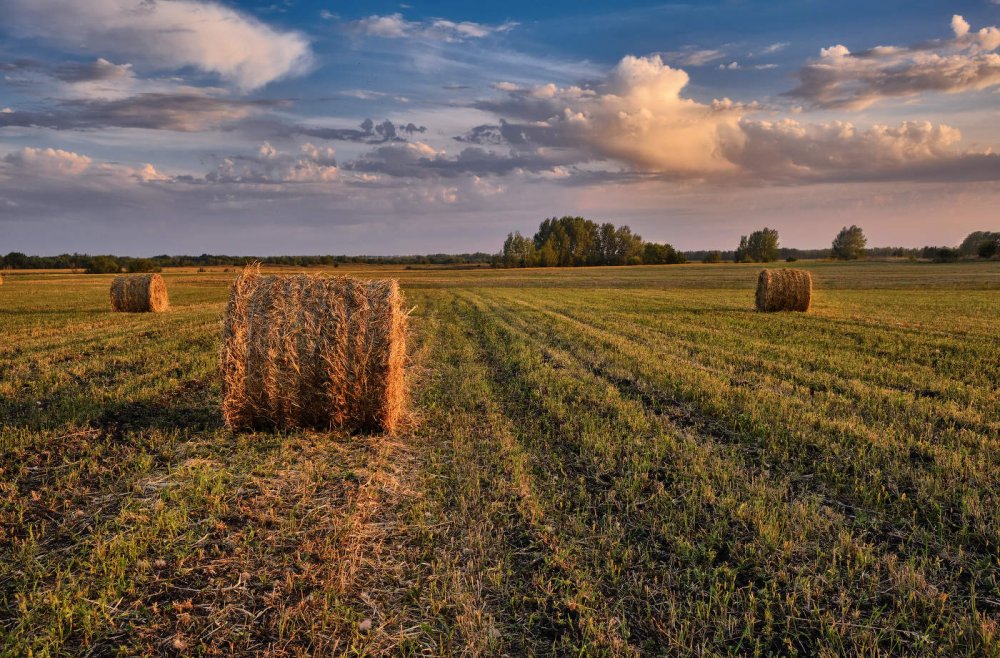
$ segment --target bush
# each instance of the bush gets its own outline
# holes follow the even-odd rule
[[[161,267],[154,261],[150,259],[133,259],[128,261],[126,268],[129,273],[152,273],[161,271]]]
[[[790,262],[796,262],[798,259],[795,257],[788,257],[786,260],[786,262],[792,263]]]
[[[938,263],[954,262],[958,261],[961,254],[959,250],[957,249],[945,247],[941,247],[933,250],[931,258],[933,262]]]
[[[117,273],[121,271],[121,267],[118,261],[114,257],[108,256],[96,256],[90,259],[85,271],[89,274],[104,274]]]

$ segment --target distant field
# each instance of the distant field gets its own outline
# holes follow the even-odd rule
[[[161,316],[112,314],[107,300],[111,277],[51,272],[6,274],[0,296],[0,655],[574,655],[1000,655],[1000,263],[801,263],[817,281],[811,314],[757,314],[751,309],[758,266],[712,265],[546,270],[339,268],[336,273],[399,277],[413,311],[413,422],[398,439],[314,433],[232,435],[221,423],[216,365],[220,320],[233,272],[184,270],[165,273],[173,308]]]

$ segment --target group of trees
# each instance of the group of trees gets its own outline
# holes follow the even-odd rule
[[[739,262],[770,262],[778,259],[778,252],[779,238],[777,230],[766,227],[760,230],[752,232],[749,236],[741,236],[740,244],[734,255],[734,261]]]
[[[959,255],[967,257],[972,256],[977,256],[983,258],[990,258],[1000,255],[1000,232],[977,231],[968,235],[958,248]]]
[[[683,255],[668,244],[646,242],[627,226],[616,226],[611,223],[600,224],[582,217],[565,216],[560,218],[549,218],[542,221],[533,237],[529,239],[518,232],[508,234],[499,257],[499,264],[505,267],[540,267],[558,266],[563,267],[597,265],[667,264],[687,262]]]
[[[829,257],[840,260],[852,260],[863,258],[866,254],[867,240],[860,226],[852,225],[841,230],[834,239],[830,250],[814,250],[806,254],[799,250],[784,250],[779,247],[779,235],[777,230],[766,227],[741,238],[739,246],[733,253],[733,260],[737,262],[770,262],[780,259],[795,260],[800,257],[823,258]],[[703,262],[718,262],[722,260],[722,252],[707,252],[703,258]]]
[[[249,262],[258,261],[268,264],[298,267],[319,266],[336,266],[340,264],[436,265],[488,265],[495,263],[496,255],[482,252],[466,254],[439,254],[404,256],[298,256],[242,257],[221,255],[181,256],[160,255],[149,258],[135,258],[106,255],[66,254],[55,256],[29,256],[20,252],[11,252],[4,256],[0,256],[0,269],[67,269],[82,270],[91,273],[145,272],[158,271],[165,267],[242,266]]]
[[[978,231],[969,234],[959,247],[928,246],[921,248],[885,247],[869,248],[863,230],[855,225],[842,228],[833,241],[831,248],[806,250],[780,247],[778,231],[766,227],[741,238],[739,245],[734,251],[699,251],[679,252],[667,243],[646,242],[626,225],[602,224],[580,217],[565,216],[543,220],[533,237],[527,238],[516,232],[508,234],[500,253],[437,254],[402,256],[348,256],[344,255],[245,257],[203,254],[199,256],[155,256],[151,258],[136,258],[107,255],[63,254],[56,256],[29,256],[19,251],[0,256],[0,269],[75,269],[91,273],[154,272],[166,267],[240,266],[256,260],[266,264],[298,267],[358,264],[464,266],[488,265],[510,267],[657,264],[671,264],[697,260],[707,263],[728,261],[745,262],[829,258],[852,260],[867,257],[906,257],[948,262],[966,258],[1000,258],[1000,232]]]

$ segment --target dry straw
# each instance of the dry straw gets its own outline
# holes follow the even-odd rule
[[[406,396],[405,376],[407,313],[403,311],[401,294],[396,280],[367,280],[319,275],[262,275],[258,264],[245,268],[233,282],[224,322],[220,367],[223,378],[223,415],[227,424],[234,429],[313,427],[394,433],[403,415]]]
[[[778,311],[794,311],[805,312],[809,310],[811,304],[812,290],[812,277],[807,271],[793,269],[771,269],[761,271],[758,280],[756,295],[756,306],[759,311],[771,312]]]
[[[141,274],[116,276],[111,285],[111,303],[113,311],[120,312],[161,312],[166,310],[169,305],[167,290],[164,280],[159,274]]]

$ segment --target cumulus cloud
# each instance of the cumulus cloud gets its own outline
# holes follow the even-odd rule
[[[476,107],[502,114],[497,124],[482,124],[455,139],[485,147],[508,147],[512,151],[503,159],[511,161],[544,153],[549,162],[564,166],[589,164],[589,171],[572,171],[574,178],[599,175],[594,167],[601,162],[622,165],[599,173],[616,180],[631,175],[741,182],[845,180],[863,178],[919,178],[951,171],[965,179],[980,180],[1000,174],[997,155],[964,151],[958,146],[962,134],[955,128],[923,122],[905,122],[897,126],[856,127],[848,122],[809,124],[790,120],[768,121],[755,119],[758,108],[722,99],[707,105],[682,96],[688,81],[687,73],[664,64],[658,56],[640,58],[626,56],[604,81],[588,87],[558,87],[546,84],[530,88],[503,84],[504,98],[477,103]],[[495,162],[490,170],[500,169]]]
[[[316,146],[310,143],[303,144],[297,153],[281,153],[266,141],[254,156],[233,156],[222,159],[213,171],[206,176],[206,180],[216,183],[245,183],[268,184],[307,183],[324,183],[336,180],[338,176],[338,169],[333,148]]]
[[[502,102],[480,103],[476,107],[491,110],[524,122],[501,124],[493,129],[505,142],[583,148],[594,158],[620,160],[640,169],[695,175],[732,170],[734,165],[723,157],[722,144],[741,139],[739,126],[740,110],[731,103],[702,104],[681,95],[689,80],[687,72],[667,66],[659,56],[641,57],[627,56],[621,60],[604,81],[592,88],[543,85],[529,89],[511,88]],[[492,128],[482,125],[466,138],[473,141],[483,139]]]
[[[90,168],[92,161],[89,157],[72,152],[59,149],[26,147],[20,150],[8,154],[3,158],[3,162],[20,172],[46,176],[77,175],[84,173]]]
[[[55,148],[25,147],[5,154],[0,160],[0,187],[11,186],[27,191],[32,189],[44,195],[46,189],[54,193],[61,190],[68,193],[74,190],[103,190],[128,188],[140,183],[171,181],[171,177],[164,174],[148,163],[135,167],[117,163],[97,162],[87,155]]]
[[[837,121],[820,124],[806,124],[790,119],[776,121],[745,121],[741,124],[746,138],[742,147],[727,155],[749,175],[765,180],[814,181],[954,179],[954,173],[964,180],[989,180],[1000,176],[1000,156],[989,153],[964,152],[956,148],[961,139],[961,131],[946,125],[935,125],[928,122],[904,122],[896,126],[876,125],[863,130],[849,122]]]
[[[64,0],[0,0],[5,30],[19,37],[40,37],[70,48],[99,53],[116,53],[155,69],[174,69],[193,67],[218,76],[244,91],[253,90],[283,76],[301,72],[308,66],[311,57],[308,40],[299,33],[277,31],[252,17],[217,3],[198,0],[88,0],[84,2],[68,2]]]
[[[509,31],[518,25],[514,22],[507,22],[497,25],[490,25],[466,21],[458,22],[442,19],[433,19],[425,21],[408,21],[399,12],[388,15],[373,15],[349,24],[353,29],[364,34],[390,39],[415,38],[433,41],[456,42],[482,38],[492,35]]]
[[[986,89],[1000,84],[1000,28],[986,27],[974,32],[963,16],[955,15],[951,22],[954,38],[938,40],[907,47],[880,46],[855,54],[841,44],[822,49],[819,58],[808,63],[799,72],[800,85],[788,94],[803,99],[820,108],[863,109],[888,98],[913,96],[926,92],[944,92],[953,93]]]

